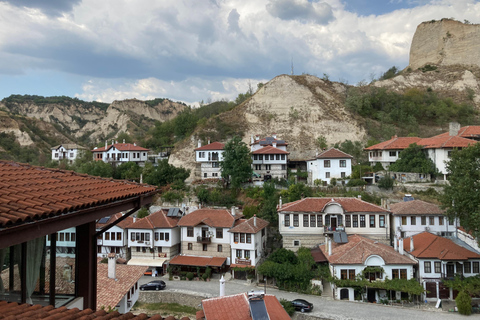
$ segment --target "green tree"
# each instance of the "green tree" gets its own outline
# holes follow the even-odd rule
[[[224,145],[223,159],[220,163],[222,170],[222,176],[234,189],[238,189],[242,183],[247,181],[251,178],[252,174],[251,164],[252,160],[250,155],[250,151],[246,144],[237,136],[236,136],[229,141]]]
[[[322,135],[317,138],[315,142],[316,146],[321,150],[323,150],[327,148],[328,146],[327,142],[326,137]]]
[[[109,164],[102,161],[90,161],[92,162],[88,162],[81,165],[78,171],[81,173],[83,173],[94,176],[107,177],[112,177],[113,175],[113,167]]]
[[[384,189],[388,190],[389,189],[393,189],[394,183],[394,179],[391,177],[389,172],[387,172],[384,177],[381,178],[378,182],[378,187]]]
[[[296,183],[298,184],[293,184],[289,186],[288,190],[284,190],[281,192],[282,198],[286,201],[291,202],[302,199],[302,198],[309,197],[313,196],[313,192],[312,188],[309,187],[302,183]]]
[[[265,182],[263,186],[263,190],[262,194],[263,198],[262,202],[259,216],[265,220],[269,221],[271,226],[278,226],[278,221],[277,206],[279,195],[276,189],[274,182]]]
[[[121,179],[134,180],[139,181],[140,175],[142,172],[142,168],[139,167],[137,163],[131,161],[120,164],[116,167],[114,171],[113,177],[116,179]]]
[[[357,163],[361,163],[367,161],[367,155],[364,151],[364,146],[361,141],[356,141],[346,140],[339,144],[335,144],[335,148],[337,148],[342,151],[352,156],[356,162]]]
[[[464,291],[461,291],[458,295],[455,300],[458,310],[459,313],[463,315],[470,315],[472,312],[472,308],[471,304],[472,300],[469,294]]]
[[[407,148],[402,151],[399,155],[400,159],[399,159],[394,163],[390,165],[389,170],[397,172],[408,172],[423,173],[435,175],[438,171],[435,166],[433,162],[426,154],[422,149],[424,148],[414,143]]]
[[[479,161],[480,157],[480,143],[460,150],[456,150],[452,152],[450,161],[446,163],[446,170],[449,177],[449,184],[445,185],[443,195],[441,198],[442,205],[447,209],[447,214],[450,220],[459,218],[461,224],[467,231],[471,231],[476,238],[480,240],[480,165]]]
[[[143,218],[149,215],[149,210],[146,208],[144,207],[142,208],[136,212],[136,217],[139,219]]]
[[[144,173],[144,182],[148,184],[159,186],[164,186],[174,182],[178,180],[183,181],[188,178],[190,174],[190,170],[182,168],[176,168],[175,166],[168,164],[168,160],[163,160],[158,163],[158,166],[149,169],[148,175]]]

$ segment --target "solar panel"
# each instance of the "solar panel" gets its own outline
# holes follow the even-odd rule
[[[101,218],[98,222],[99,224],[103,224],[107,223],[110,218],[110,216],[108,216]]]
[[[333,241],[336,243],[348,243],[348,238],[346,232],[334,232],[333,235]]]
[[[167,217],[181,217],[182,215],[182,210],[181,212],[179,208],[170,208],[167,214]]]
[[[263,299],[251,299],[249,300],[251,315],[253,320],[268,320],[270,319],[268,313],[266,309],[265,303]]]

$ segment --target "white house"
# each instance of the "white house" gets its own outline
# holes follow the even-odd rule
[[[68,257],[73,258],[75,257],[76,239],[76,227],[65,229],[56,233],[56,255],[60,257]],[[47,235],[46,246],[48,248],[52,247],[51,246],[51,239],[52,235]]]
[[[428,300],[447,299],[456,299],[456,293],[443,285],[442,279],[452,279],[457,274],[461,274],[466,277],[477,276],[480,272],[480,254],[458,239],[454,238],[446,238],[427,232],[423,232],[407,238],[399,240],[399,248],[403,248],[406,254],[418,261],[418,280],[424,287],[427,290],[425,298]]]
[[[97,257],[106,258],[109,253],[115,253],[117,258],[130,259],[130,255],[128,251],[128,239],[127,226],[133,223],[133,217],[124,217],[121,212],[110,216],[105,217],[97,221],[96,226],[97,231],[99,231],[110,225],[113,225],[97,237]],[[116,223],[116,221],[123,217],[121,222]]]
[[[414,278],[414,266],[417,262],[397,252],[392,247],[358,235],[350,235],[346,243],[336,243],[329,240],[325,244],[320,246],[320,249],[328,261],[331,274],[338,279],[344,279],[355,280],[358,275],[362,275],[371,282],[384,281],[387,279],[403,279],[408,280]],[[364,298],[370,302],[378,302],[382,299],[395,300],[401,298],[401,292],[388,292],[384,290],[376,288],[369,288],[368,285]],[[356,299],[354,289],[350,287],[336,287],[332,282],[332,294],[335,299],[348,300],[352,301]]]
[[[220,162],[223,161],[223,154],[224,144],[217,142],[210,143],[210,142],[206,145],[202,146],[200,139],[198,142],[198,147],[194,149],[195,153],[195,160],[197,164],[197,169],[200,173],[201,179],[217,178],[221,178],[221,173]]]
[[[162,209],[143,218],[136,221],[128,226],[128,245],[132,259],[128,260],[128,265],[144,265],[157,268],[157,272],[166,273],[166,267],[165,262],[169,260],[180,252],[180,229],[177,225],[183,213],[177,209],[174,208],[170,209]]]
[[[236,226],[227,231],[230,233],[231,255],[231,267],[248,267],[255,268],[258,264],[266,256],[265,252],[266,248],[267,234],[267,228],[269,222],[255,216],[249,219],[241,219],[237,222]],[[234,273],[234,278],[238,278],[236,273]]]
[[[289,153],[287,150],[288,143],[283,140],[277,139],[276,134],[271,135],[273,136],[262,139],[257,135],[254,140],[252,135],[250,147],[252,156],[252,170],[266,180],[273,178],[287,178],[287,166]]]
[[[325,241],[325,236],[333,234],[336,231],[344,231],[348,234],[359,234],[378,241],[389,243],[390,239],[389,221],[391,212],[381,207],[364,201],[358,198],[306,198],[282,205],[281,201],[277,209],[279,225],[279,231],[282,236],[283,247],[295,251],[302,246],[311,248]]]
[[[112,144],[108,146],[106,141],[105,143],[105,147],[97,148],[97,147],[92,150],[93,156],[93,160],[98,161],[103,161],[105,162],[119,164],[127,162],[134,162],[141,166],[143,166],[148,159],[148,151],[150,150],[136,145],[136,143],[132,144],[128,143],[115,143],[112,139]]]
[[[425,231],[444,236],[453,236],[460,221],[450,220],[445,215],[445,211],[441,209],[438,205],[420,200],[412,200],[391,204],[390,209],[392,212],[393,219],[392,228],[392,234],[396,234],[397,238],[405,238]]]
[[[364,150],[368,152],[368,158],[371,165],[373,166],[377,163],[382,164],[383,168],[388,169],[389,166],[397,161],[399,157],[400,152],[407,148],[413,143],[417,143],[422,139],[417,137],[397,137],[395,134],[391,139],[374,145],[364,149]]]
[[[68,160],[71,164],[77,158],[81,156],[84,151],[85,153],[86,148],[76,144],[61,144],[51,148],[52,154],[52,160]]]
[[[331,183],[332,178],[339,180],[338,184],[346,184],[352,172],[352,156],[335,148],[331,148],[316,155],[315,159],[307,160],[308,184],[313,185],[316,180],[321,180],[323,185],[325,186]]]

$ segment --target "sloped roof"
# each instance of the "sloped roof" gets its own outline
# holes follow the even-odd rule
[[[250,145],[255,145],[257,144],[265,146],[269,145],[273,145],[274,141],[275,142],[277,146],[287,146],[288,144],[286,141],[274,138],[275,137],[267,137],[265,138],[257,140],[256,140]]]
[[[128,229],[145,229],[166,228],[172,228],[176,227],[179,220],[178,218],[167,217],[168,209],[163,209],[152,213],[145,217],[137,220],[136,222],[129,225]]]
[[[233,227],[235,220],[240,219],[243,215],[236,214],[234,218],[228,209],[219,209],[203,208],[194,211],[182,217],[178,223],[178,226],[183,227],[193,227],[203,223],[211,227],[216,227],[229,228]]]
[[[456,136],[457,136],[469,139],[476,139],[480,138],[480,126],[465,126],[460,128]],[[448,136],[451,134],[449,132],[445,132],[436,136],[437,137],[443,137]]]
[[[289,203],[284,204],[282,207],[277,209],[278,212],[323,212],[327,205],[335,204],[339,204],[343,209],[345,213],[360,212],[384,212],[389,213],[390,211],[381,207],[367,202],[357,198],[349,197],[340,197],[338,198],[306,198]]]
[[[205,267],[208,266],[217,267],[221,267],[226,261],[227,257],[212,257],[192,256],[182,255],[178,255],[170,260],[169,264],[172,265],[196,266],[201,266]]]
[[[265,146],[265,147],[258,149],[251,153],[253,154],[289,154],[289,152],[276,148],[272,146]]]
[[[451,240],[428,232],[423,232],[413,236],[414,250],[410,252],[410,237],[405,239],[403,243],[405,251],[409,252],[414,256],[418,258],[433,258],[443,260],[466,260],[474,258],[480,258],[480,254],[471,251],[455,243]]]
[[[194,151],[207,150],[223,150],[224,148],[224,144],[219,142],[215,142],[208,144],[195,149],[194,150]]]
[[[236,226],[229,230],[229,232],[244,233],[256,234],[257,233],[268,226],[269,222],[260,218],[253,217],[247,220],[243,219],[240,219],[238,224],[236,224]]]
[[[374,145],[364,149],[365,150],[369,151],[376,150],[402,150],[408,148],[410,144],[415,143],[419,144],[417,143],[422,139],[418,137],[401,137],[393,136],[391,139]]]
[[[413,201],[408,201],[396,203],[390,205],[390,209],[394,215],[441,215],[445,213],[445,211],[441,209],[438,205],[420,200],[411,200]]]
[[[226,319],[233,320],[252,320],[248,298],[246,293],[242,293],[233,295],[213,298],[202,300],[203,311],[206,319],[211,320],[222,320]],[[278,300],[274,295],[267,295],[263,298],[267,312],[269,316],[269,319],[282,320],[289,320],[291,319]]]
[[[316,263],[328,262],[328,261],[325,255],[319,247],[315,247],[310,250],[313,258]]]
[[[342,151],[332,147],[332,148],[329,149],[322,152],[315,157],[318,159],[329,159],[348,158],[352,158],[354,157]]]
[[[50,149],[52,150],[56,150],[63,146],[66,149],[82,149],[84,150],[88,149],[84,147],[77,144],[62,144],[55,146]]]
[[[97,263],[97,310],[100,310],[103,305],[108,311],[108,307],[114,308],[135,284],[144,274],[148,267],[144,266],[136,266],[121,264],[116,264],[116,279],[112,279],[108,278],[108,264],[104,263]]]
[[[358,235],[352,235],[348,237],[348,243],[340,244],[332,243],[332,255],[328,255],[328,251],[326,251],[324,245],[318,246],[327,259],[330,264],[340,265],[359,264],[364,264],[367,259],[372,255],[376,255],[381,257],[387,265],[396,264],[414,265],[416,262],[406,256],[402,255],[395,251],[392,247]]]
[[[0,227],[5,227],[26,222],[33,222],[44,218],[62,215],[85,209],[147,194],[156,193],[156,187],[127,181],[95,177],[64,170],[46,168],[0,160]]]
[[[113,215],[104,223],[96,223],[96,228],[101,228],[114,222],[123,216],[122,213],[118,213]],[[127,217],[122,221],[115,225],[123,229],[127,228],[132,222],[133,224],[133,218],[134,217],[131,216]]]
[[[433,136],[435,137],[421,139],[417,144],[422,146],[427,149],[438,148],[463,148],[473,144],[477,143],[477,141],[457,136]]]
[[[148,151],[151,149],[144,148],[139,146],[135,144],[127,143],[114,143],[116,144],[107,145],[107,147],[101,147],[96,149],[90,150],[93,152],[102,152],[110,150],[113,147],[120,151]]]

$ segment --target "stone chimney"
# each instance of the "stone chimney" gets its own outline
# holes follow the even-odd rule
[[[202,147],[201,146],[201,141],[199,138],[197,145],[198,148]]]
[[[208,138],[207,144],[210,144],[210,138]]]
[[[327,235],[325,238],[325,251],[328,255],[329,249],[329,239]]]
[[[400,238],[398,242],[399,242],[399,249],[398,251],[402,256],[404,253],[403,238]]]
[[[251,136],[251,144],[255,143],[254,142],[254,138],[252,134]]]
[[[274,141],[273,140],[272,145],[275,149],[277,147],[277,143],[278,142]]]
[[[220,285],[220,292],[219,296],[221,297],[225,296],[225,280],[223,276],[223,273],[220,280],[219,279]]]
[[[115,253],[109,253],[108,256],[108,278],[112,279],[116,279],[116,262]]]
[[[107,141],[106,139],[105,141],[105,148],[106,150],[108,146]]]
[[[410,252],[414,251],[414,240],[412,235],[410,238]]]
[[[114,141],[115,142],[112,138],[112,145],[114,145]]]
[[[123,139],[123,144],[125,144],[125,139]]]
[[[253,219],[254,227],[258,226],[257,225],[256,220],[256,215],[255,213]]]
[[[449,125],[449,136],[457,136],[461,127],[462,126],[458,123],[456,122],[450,122]]]
[[[259,135],[256,135],[255,138],[256,141],[259,141],[260,137]]]
[[[272,136],[275,140],[277,136],[276,133],[272,133]]]

